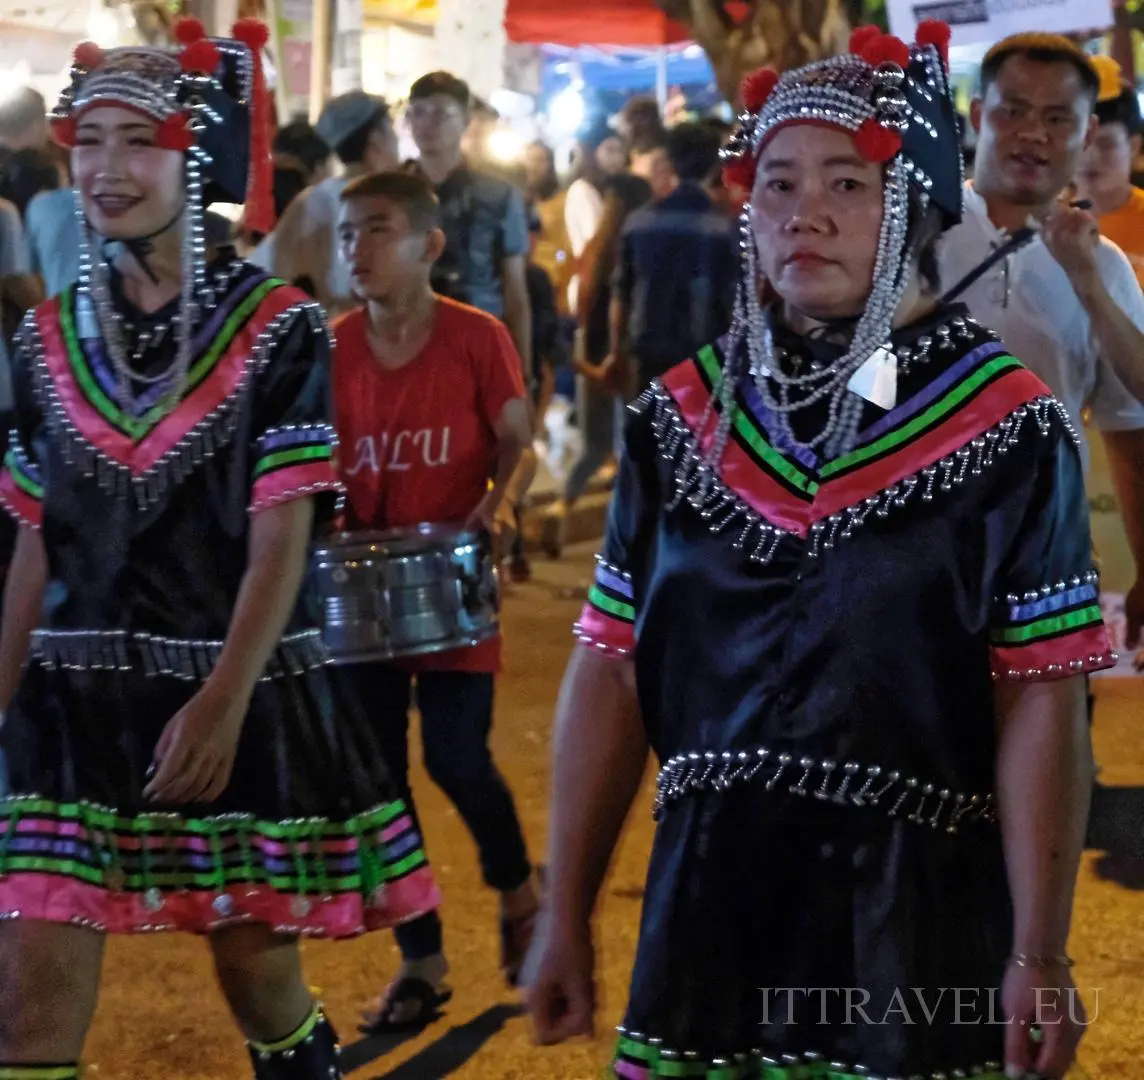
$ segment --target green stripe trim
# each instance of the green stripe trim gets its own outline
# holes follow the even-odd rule
[[[635,609],[633,605],[621,602],[608,596],[597,586],[593,585],[589,590],[588,599],[591,604],[607,614],[614,616],[625,621],[635,623]]]
[[[333,455],[332,447],[327,443],[296,447],[279,451],[262,458],[258,461],[254,474],[255,478],[272,471],[313,461],[331,460]]]
[[[627,1056],[646,1063],[653,1063],[659,1055],[657,1050],[641,1042],[635,1041],[622,1035],[618,1041],[618,1052]]]
[[[875,442],[825,464],[819,474],[825,479],[883,455],[944,419],[985,384],[1004,371],[1023,367],[1019,360],[1007,354],[995,358],[972,373],[937,402],[906,424],[889,432]]]
[[[699,1061],[663,1060],[657,1051],[627,1039],[621,1038],[616,1057],[623,1056],[648,1069],[648,1079],[690,1077],[705,1080],[868,1080],[868,1074],[839,1070],[826,1061],[811,1062],[788,1065],[772,1065],[759,1060],[721,1065]],[[973,1073],[980,1080],[1003,1080],[1004,1073],[996,1071]],[[609,1075],[614,1076],[614,1070],[610,1070]]]
[[[801,492],[809,496],[815,495],[820,485],[770,444],[747,411],[736,404],[733,425],[755,453],[776,473]],[[698,352],[699,361],[712,385],[716,384],[723,368],[712,346],[706,346]]]
[[[80,1074],[77,1066],[0,1066],[0,1080],[78,1080]]]
[[[171,872],[123,873],[123,892],[138,892],[153,887],[164,889],[195,888],[208,891],[235,884],[265,884],[280,892],[291,893],[300,891],[301,877],[297,875],[271,875],[256,866],[248,868],[237,866],[231,868],[221,867],[201,872]],[[116,867],[112,863],[105,871],[74,860],[13,854],[3,860],[3,873],[39,873],[70,877],[100,888],[107,888],[106,873]],[[389,882],[405,876],[428,862],[424,850],[419,848],[396,863],[380,866],[379,882]],[[322,886],[334,893],[360,892],[365,875],[358,874],[322,878]],[[307,879],[310,887],[314,888],[316,875],[311,871]]]
[[[259,834],[272,839],[316,840],[313,824],[303,820],[297,825],[257,820],[246,821],[236,828],[234,820],[203,818],[179,818],[174,821],[163,816],[140,815],[136,817],[125,817],[97,807],[72,803],[59,803],[51,800],[14,797],[8,801],[0,797],[0,817],[18,809],[21,821],[37,815],[65,821],[77,821],[133,836],[152,831],[159,834],[206,836],[220,833]],[[330,822],[322,825],[322,836],[326,838],[357,837],[361,832],[387,824],[409,811],[403,802],[395,801],[345,822]]]
[[[648,1080],[670,1077],[699,1077],[705,1080],[867,1080],[867,1073],[856,1073],[833,1066],[829,1060],[822,1060],[785,1065],[772,1064],[752,1055],[751,1060],[720,1064],[699,1060],[682,1060],[675,1055],[665,1059],[661,1050],[622,1034],[617,1043],[613,1064],[622,1057],[648,1070]],[[1003,1072],[993,1070],[973,1074],[981,1080],[1004,1080]],[[610,1076],[615,1076],[614,1068],[608,1071]]]
[[[321,1016],[319,1009],[315,1006],[307,1020],[292,1034],[276,1043],[268,1043],[264,1044],[251,1041],[250,1045],[256,1052],[271,1053],[279,1053],[293,1048],[301,1044],[315,1029]]]
[[[696,1077],[705,1078],[710,1075],[710,1071],[705,1064],[697,1062],[686,1062],[670,1060],[659,1060],[655,1067],[654,1076],[678,1078]]]
[[[60,323],[71,368],[88,401],[109,422],[136,441],[143,437],[169,414],[170,410],[160,405],[154,407],[141,417],[135,418],[124,413],[105,395],[92,374],[76,331],[74,309],[77,290],[73,285],[61,295],[58,306]],[[209,374],[242,328],[268,294],[287,283],[271,277],[255,287],[226,320],[211,345],[191,367],[183,396],[184,400]]]
[[[1026,625],[995,630],[992,635],[993,642],[999,644],[1026,644],[1035,640],[1058,635],[1102,622],[1102,611],[1098,605],[1091,605],[1082,609],[1055,616],[1050,616]]]
[[[9,449],[4,459],[4,465],[8,470],[16,486],[31,498],[37,501],[43,501],[44,487],[31,478],[21,467],[18,459],[13,451]]]

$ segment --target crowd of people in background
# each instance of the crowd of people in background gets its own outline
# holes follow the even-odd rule
[[[735,220],[746,194],[726,189],[718,155],[732,127],[714,116],[667,125],[656,100],[635,96],[613,117],[598,115],[584,125],[569,170],[559,170],[554,148],[543,140],[530,144],[519,161],[506,163],[489,149],[498,114],[450,73],[435,71],[412,84],[403,114],[420,156],[401,161],[397,118],[386,100],[357,90],[329,100],[315,125],[298,116],[279,127],[272,140],[275,229],[266,236],[214,214],[206,219],[211,246],[231,244],[252,262],[311,293],[333,319],[357,306],[347,268],[338,253],[337,220],[344,188],[358,177],[394,169],[419,173],[435,186],[449,243],[432,276],[437,293],[471,304],[505,321],[523,360],[540,441],[546,440],[545,418],[555,395],[564,399],[579,435],[573,456],[557,474],[563,490],[544,518],[541,543],[551,558],[562,553],[567,516],[595,477],[606,483],[614,467],[624,401],[642,385],[684,358],[729,318],[737,242]],[[76,221],[66,155],[50,141],[43,96],[30,89],[12,97],[0,112],[0,297],[5,341],[9,341],[25,311],[74,282],[78,275]],[[519,537],[508,570],[519,580],[530,574]],[[0,375],[0,409],[8,408]],[[527,493],[513,493],[518,511]]]
[[[727,324],[737,255],[736,219],[747,193],[727,189],[718,157],[732,127],[714,116],[668,124],[653,97],[634,97],[614,116],[596,115],[581,131],[570,169],[560,170],[554,148],[540,139],[527,146],[519,161],[505,162],[490,149],[498,113],[449,72],[434,72],[413,83],[403,114],[419,153],[417,160],[401,161],[397,118],[386,100],[357,90],[330,100],[315,125],[298,116],[279,127],[273,139],[275,229],[266,236],[212,213],[207,220],[210,246],[231,245],[259,266],[309,291],[333,319],[357,306],[346,265],[339,257],[336,225],[343,190],[359,176],[391,170],[413,171],[429,180],[441,201],[448,248],[432,272],[434,289],[504,319],[524,362],[539,440],[546,440],[545,418],[554,397],[561,397],[579,434],[573,457],[556,476],[563,490],[543,517],[542,548],[551,558],[561,556],[567,517],[594,479],[606,484],[614,470],[624,402]],[[76,280],[78,243],[67,157],[50,139],[44,98],[27,88],[0,106],[0,314],[5,348],[26,310]],[[1096,111],[1100,124],[1075,179],[1074,194],[1093,203],[1107,235],[1125,250],[1144,282],[1144,196],[1135,184],[1143,130],[1137,97],[1112,64],[1101,69],[1106,84]],[[518,539],[510,567],[514,577],[527,578],[530,567]],[[5,371],[0,369],[0,412],[10,409]],[[975,139],[968,138],[963,154],[972,174]],[[518,511],[527,493],[514,493]]]

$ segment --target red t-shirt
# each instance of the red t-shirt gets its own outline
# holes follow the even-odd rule
[[[478,309],[439,297],[430,338],[416,357],[398,370],[386,370],[374,357],[367,340],[367,313],[359,308],[334,322],[335,348],[333,366],[334,405],[340,472],[347,491],[346,527],[351,530],[398,528],[427,522],[460,524],[486,495],[496,465],[497,443],[494,427],[508,401],[525,396],[520,357],[504,324]],[[476,646],[400,661],[409,670],[498,671],[500,666],[500,635]]]

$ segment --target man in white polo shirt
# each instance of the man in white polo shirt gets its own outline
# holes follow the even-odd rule
[[[1103,437],[1138,578],[1126,602],[1132,646],[1144,619],[1144,383],[1144,296],[1126,256],[1100,233],[1095,217],[1060,201],[1096,123],[1093,113],[1100,79],[1085,54],[1065,37],[1024,33],[995,44],[982,64],[980,97],[972,103],[971,120],[978,136],[974,181],[967,186],[965,221],[947,234],[938,250],[943,288],[952,288],[1033,218],[1041,232],[1037,238],[993,267],[958,296],[976,320],[996,331],[1011,351],[1044,381],[1068,411],[1083,440],[1082,414]],[[1087,470],[1088,446],[1081,453]]]

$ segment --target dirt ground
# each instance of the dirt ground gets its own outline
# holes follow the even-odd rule
[[[607,887],[597,930],[602,997],[596,1041],[543,1050],[533,1046],[517,995],[505,987],[497,972],[496,901],[481,885],[475,850],[457,814],[418,768],[414,782],[421,804],[430,855],[445,896],[446,943],[456,995],[439,1020],[417,1038],[403,1043],[361,1042],[355,1033],[358,1007],[381,988],[399,962],[389,934],[343,943],[309,943],[304,947],[308,975],[341,1033],[352,1075],[367,1080],[599,1080],[612,1048],[612,1028],[621,1015],[637,931],[644,868],[652,834],[650,783],[633,815]],[[1103,782],[1120,787],[1101,803],[1098,841],[1106,850],[1087,854],[1077,900],[1071,951],[1077,960],[1076,977],[1094,1017],[1074,1080],[1130,1080],[1144,1076],[1144,926],[1144,810],[1144,771],[1144,698],[1106,683],[1099,691],[1096,737]],[[86,1056],[91,1077],[101,1080],[246,1080],[250,1074],[245,1053],[212,982],[203,944],[192,939],[165,937],[111,942],[101,1004]],[[542,858],[545,841],[550,723],[560,678],[570,649],[569,629],[581,605],[575,589],[589,581],[591,544],[571,551],[561,563],[535,562],[535,581],[515,588],[507,604],[506,672],[501,685],[494,742],[498,760],[513,789],[534,856]]]

